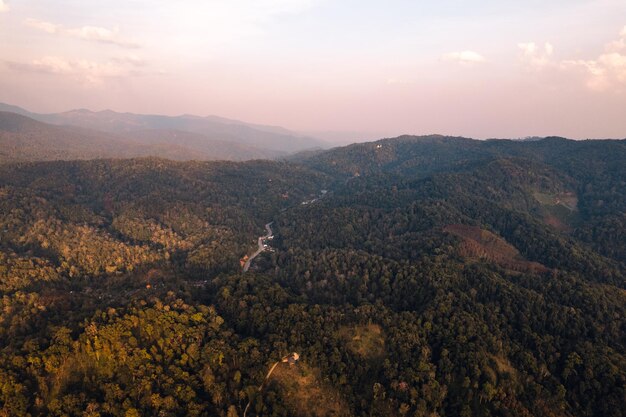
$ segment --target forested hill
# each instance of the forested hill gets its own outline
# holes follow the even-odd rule
[[[626,155],[626,140],[595,140],[577,141],[554,137],[530,141],[500,140],[502,139],[481,141],[465,138],[434,135],[432,136],[405,136],[366,143],[360,143],[319,153],[303,160],[308,164],[326,172],[347,175],[388,172],[399,173],[404,175],[427,174],[456,169],[470,163],[478,163],[501,157],[514,157],[530,159],[565,169],[572,173],[579,168],[584,171],[593,170],[592,165],[600,165],[609,170],[616,168],[623,168],[623,162]]]
[[[502,206],[550,226],[551,231],[582,240],[621,263],[626,263],[625,241],[626,183],[626,140],[598,140],[576,141],[553,137],[534,141],[490,140],[485,141],[439,136],[417,137],[404,136],[370,143],[358,144],[323,152],[301,160],[302,165],[330,174],[345,187],[344,194],[359,199],[359,203],[370,205],[381,204],[388,208],[415,201],[417,197],[445,199],[446,204],[457,202],[472,205],[469,201],[482,201],[487,207]]]
[[[249,402],[248,416],[606,416],[623,417],[626,381],[626,141],[573,141],[557,138],[529,141],[484,141],[434,136],[393,138],[298,157],[298,162],[176,162],[155,158],[141,159],[23,163],[0,165],[0,416],[241,416]],[[242,262],[257,249],[257,238],[271,220],[274,236],[246,274],[241,272]],[[301,356],[296,366],[281,363],[259,391],[270,366],[293,351]]]
[[[91,159],[101,157],[115,157],[119,158],[136,155],[141,151],[140,147],[132,144],[119,137],[101,132],[78,128],[71,128],[49,125],[14,113],[0,112],[0,163],[26,161],[68,159]]]
[[[241,161],[255,159],[270,159],[286,155],[283,151],[258,147],[237,142],[227,135],[218,136],[221,140],[214,139],[202,134],[171,129],[137,129],[130,132],[107,132],[69,125],[59,126],[41,122],[19,114],[0,111],[0,163],[34,161],[92,159],[105,158],[160,157],[175,160],[232,160]]]

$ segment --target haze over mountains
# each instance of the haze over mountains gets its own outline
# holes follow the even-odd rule
[[[296,161],[321,153],[324,148],[331,147],[329,142],[290,131],[281,127],[252,124],[213,116],[203,117],[191,115],[171,116],[123,113],[107,110],[96,112],[82,109],[59,113],[44,114],[34,113],[16,106],[0,103],[0,163],[26,161],[114,158],[157,157],[174,160],[222,160],[237,161],[284,158]],[[445,145],[451,137],[432,135],[420,137],[419,153],[434,147],[453,163],[460,161],[477,151],[478,142],[462,138],[451,150]],[[389,154],[389,148],[377,151],[375,164],[368,167],[386,165],[385,159],[393,158],[395,166],[402,160],[416,156],[414,147],[401,145],[407,141],[411,142],[415,136],[404,136],[394,154]],[[363,147],[348,146],[338,150],[337,155],[354,152],[364,152],[371,158],[370,148],[384,145],[385,140],[371,143]],[[490,140],[488,147],[480,149],[495,155],[502,146],[497,140]],[[529,156],[520,145],[510,145],[514,156]],[[339,162],[335,169],[358,172],[358,168]],[[423,160],[421,167],[439,163],[443,155],[439,155],[437,160]],[[532,137],[517,142],[540,141],[544,138]]]
[[[177,160],[234,160],[271,159],[299,151],[328,146],[323,141],[292,132],[280,127],[257,125],[212,116],[204,117],[189,115],[176,116],[146,115],[119,113],[109,110],[94,112],[84,109],[52,114],[33,113],[19,107],[0,103],[0,140],[3,150],[0,154],[0,161],[110,158],[125,157],[155,156]]]
[[[558,0],[541,3],[491,0],[457,1],[332,1],[317,0],[55,1],[0,0],[0,417],[626,417],[626,0]]]

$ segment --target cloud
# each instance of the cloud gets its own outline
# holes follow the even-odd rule
[[[115,28],[111,30],[105,28],[92,26],[82,26],[84,27],[66,30],[66,33],[70,36],[89,41],[113,44],[119,46],[129,48],[138,48],[139,46],[137,43],[122,39],[119,34],[119,29]]]
[[[522,58],[526,65],[532,69],[536,70],[540,70],[551,64],[554,51],[553,45],[547,42],[541,46],[533,42],[527,43],[519,43],[518,46],[522,53]]]
[[[39,60],[34,60],[30,65],[33,71],[40,72],[52,73],[57,74],[68,74],[73,72],[72,66],[69,62],[57,57],[49,56],[51,57],[45,57]]]
[[[621,30],[620,34],[620,38],[608,44],[605,49],[605,52],[609,53],[614,52],[619,52],[626,51],[626,26]]]
[[[59,34],[62,30],[62,26],[58,25],[48,22],[42,21],[35,19],[29,18],[24,21],[24,24],[32,28],[51,34]]]
[[[62,25],[30,18],[24,21],[25,25],[37,30],[47,33],[57,35],[70,37],[87,41],[110,44],[126,48],[139,48],[138,44],[132,41],[123,38],[119,32],[119,28],[110,29],[94,26],[84,26],[76,28],[67,28]]]
[[[148,62],[142,58],[134,54],[130,54],[124,56],[111,58],[111,61],[121,64],[127,64],[136,67],[143,67],[148,65]]]
[[[601,92],[610,90],[620,86],[626,86],[626,54],[621,54],[617,52],[601,54],[596,60],[566,60],[561,62],[561,67],[566,70],[584,70],[586,81],[586,86],[592,90]]]
[[[8,5],[4,0],[0,0],[0,13],[4,12],[8,12],[10,9]]]
[[[470,50],[466,50],[459,52],[451,52],[446,54],[442,56],[442,59],[446,61],[456,62],[462,64],[475,64],[485,62],[485,58],[478,53]]]
[[[549,71],[559,74],[564,74],[582,77],[584,85],[591,90],[601,92],[626,87],[626,26],[620,32],[619,38],[605,45],[604,51],[594,59],[568,59],[558,60],[554,58],[554,47],[547,42],[542,48],[533,43],[522,43],[518,44],[522,54],[522,61],[529,68],[536,71]]]
[[[139,71],[131,64],[114,59],[104,62],[99,62],[84,60],[69,60],[55,56],[47,56],[42,58],[33,60],[29,62],[4,61],[8,68],[22,73],[26,72],[70,77],[86,85],[100,86],[108,79],[125,78],[136,76],[149,75],[149,73],[144,71]]]

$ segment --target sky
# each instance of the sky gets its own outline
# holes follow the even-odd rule
[[[215,115],[255,123],[268,124],[345,140],[372,139],[406,134],[441,134],[480,138],[514,138],[555,135],[573,138],[626,138],[626,0],[437,0],[106,0],[0,0],[0,101],[38,112],[55,112],[78,108],[175,115],[182,114]]]

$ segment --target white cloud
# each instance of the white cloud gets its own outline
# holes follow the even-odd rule
[[[57,25],[49,22],[42,21],[35,19],[29,18],[24,21],[24,24],[30,27],[47,33],[54,34],[60,33],[62,29],[61,25]]]
[[[122,38],[119,34],[119,29],[115,28],[111,30],[106,28],[91,26],[84,26],[80,28],[72,29],[67,30],[67,34],[74,37],[85,40],[112,44],[129,48],[136,48],[140,46],[136,43]]]
[[[10,9],[8,5],[4,0],[0,0],[0,13],[4,12],[8,12]]]
[[[616,52],[620,52],[625,51],[626,53],[626,26],[625,26],[620,33],[620,38],[608,44],[606,48],[605,48],[607,53]]]
[[[31,65],[33,69],[37,71],[53,73],[58,74],[69,74],[73,72],[72,66],[69,62],[62,59],[58,57],[50,56],[49,57],[45,57],[39,60],[34,60]]]
[[[104,62],[99,62],[84,60],[70,60],[55,56],[47,56],[42,58],[33,60],[29,62],[23,62],[5,61],[6,65],[11,69],[20,72],[26,72],[64,76],[70,77],[84,84],[96,86],[102,85],[108,79],[147,75],[147,72],[137,71],[134,67],[135,65],[115,59]]]
[[[451,52],[444,55],[442,57],[443,60],[455,62],[463,64],[475,64],[485,62],[485,58],[478,53],[470,50],[467,50],[459,52]]]
[[[551,64],[554,51],[553,45],[549,43],[545,43],[544,45],[540,46],[533,42],[527,43],[519,43],[518,46],[522,53],[524,62],[531,68],[536,70],[540,70]]]
[[[581,77],[587,88],[594,91],[606,91],[626,87],[626,26],[621,31],[618,39],[607,44],[604,51],[594,59],[580,60],[573,60],[569,59],[559,60],[553,58],[554,49],[551,44],[547,43],[541,48],[534,43],[521,43],[517,45],[522,52],[522,60],[530,68],[537,71],[552,71]]]
[[[626,86],[626,54],[622,54],[615,52],[600,55],[596,60],[566,60],[561,63],[561,67],[565,69],[582,69],[586,77],[586,84],[589,89],[596,91],[607,91],[621,85]]]
[[[130,54],[124,56],[112,58],[112,61],[121,64],[128,64],[132,66],[139,67],[143,67],[149,64],[148,63],[148,62],[142,58],[134,54]]]
[[[119,32],[119,28],[110,29],[94,26],[85,26],[77,28],[67,28],[62,25],[30,18],[24,21],[24,24],[34,29],[42,31],[51,34],[71,37],[87,41],[111,44],[127,48],[139,48],[138,44],[122,37]]]

